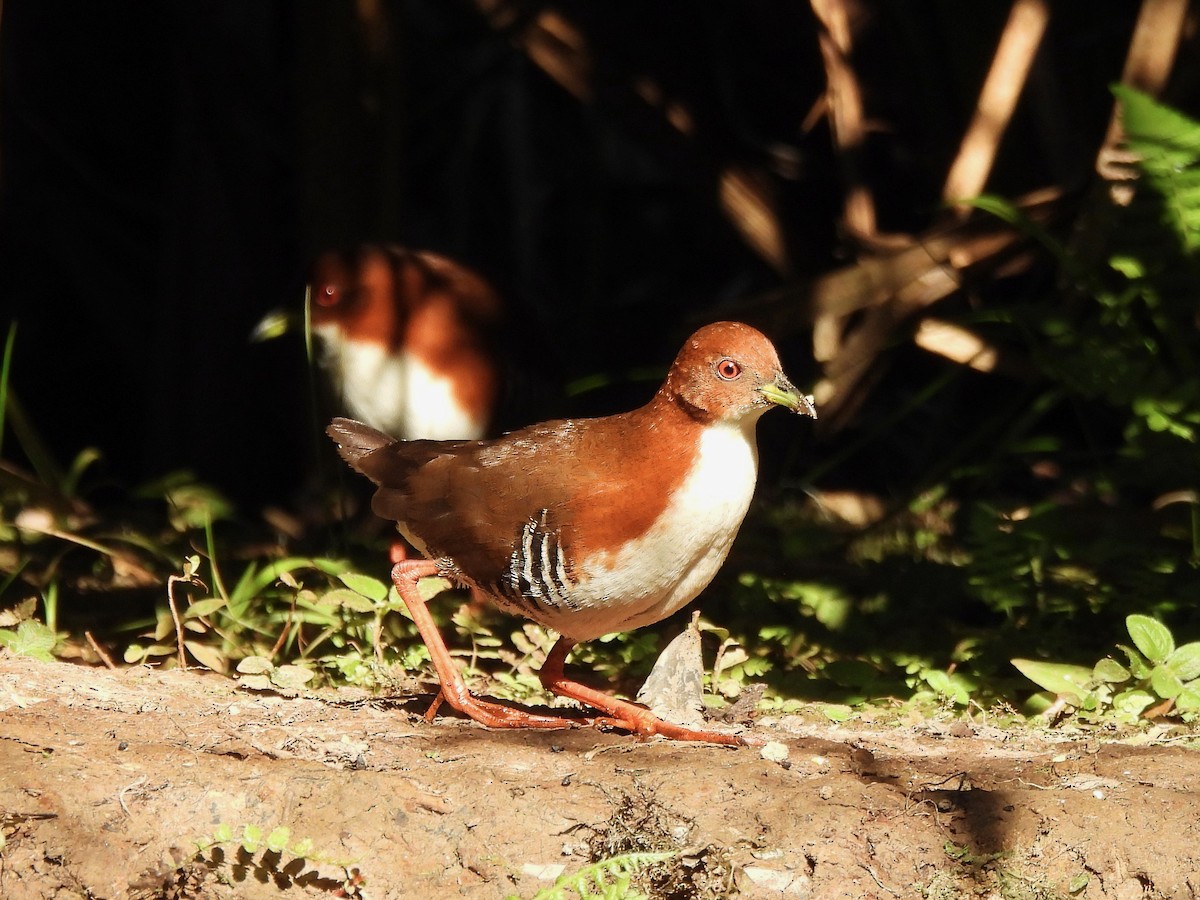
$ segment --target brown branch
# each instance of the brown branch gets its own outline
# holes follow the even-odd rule
[[[852,37],[845,0],[809,0],[815,15],[823,27],[819,37],[819,44],[826,71],[826,101],[832,130],[840,155],[846,183],[844,218],[847,230],[857,238],[867,240],[875,238],[877,227],[873,196],[862,175],[859,162],[865,140],[865,121],[861,91],[849,60],[852,49]]]
[[[769,186],[764,180],[739,167],[731,167],[720,173],[719,200],[722,209],[749,245],[778,271],[785,273],[789,270],[784,230],[774,209]]]
[[[982,192],[994,162],[999,144],[1010,121],[1047,26],[1050,13],[1045,0],[1016,0],[997,47],[991,66],[980,93],[974,116],[947,176],[942,195],[944,201],[953,202],[976,196]],[[959,207],[960,213],[966,214],[967,207]]]
[[[515,36],[530,59],[551,78],[580,101],[589,102],[592,96],[592,65],[590,49],[582,32],[556,10],[547,8],[542,10]],[[488,19],[492,27],[499,31],[509,30],[519,19],[519,11],[516,5],[504,0],[476,0],[476,6]]]
[[[1122,75],[1121,82],[1156,97],[1165,86],[1174,64],[1182,37],[1189,6],[1187,0],[1144,0],[1134,30]],[[1114,104],[1107,133],[1097,158],[1096,168],[1098,173],[1110,180],[1121,180],[1120,165],[1124,158],[1120,148],[1124,137],[1118,105]]]
[[[116,670],[118,667],[110,656],[96,640],[91,631],[85,631],[84,633],[86,640],[99,657],[110,670]]]

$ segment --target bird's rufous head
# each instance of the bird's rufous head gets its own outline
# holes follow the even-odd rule
[[[394,351],[402,345],[453,346],[462,341],[461,332],[488,328],[498,317],[500,302],[490,285],[475,272],[449,258],[428,251],[412,250],[398,245],[366,244],[353,251],[328,251],[317,258],[311,276],[313,326],[327,338],[334,332],[342,339],[372,342]]]
[[[762,333],[747,325],[735,322],[718,322],[699,329],[686,342],[671,367],[662,391],[666,397],[680,405],[693,417],[707,422],[755,419],[773,405],[778,405],[800,414],[816,418],[816,411],[811,397],[800,394],[783,373],[776,349]]]

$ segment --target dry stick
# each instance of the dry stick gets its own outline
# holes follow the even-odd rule
[[[531,61],[540,68],[553,80],[579,100],[589,103],[593,93],[593,77],[592,52],[582,31],[555,9],[544,9],[522,22],[519,5],[498,0],[475,0],[475,4],[494,30],[510,35],[522,48]]]
[[[858,164],[864,138],[862,99],[861,92],[848,61],[852,43],[846,10],[840,0],[810,0],[813,11],[824,27],[818,38],[826,73],[825,111],[829,117],[832,133],[837,144],[846,182],[844,217],[847,229],[858,237],[872,237],[877,229],[873,197],[862,179]],[[815,359],[823,363],[833,360],[841,350],[843,338],[841,320],[838,316],[826,315],[813,318],[812,344]]]
[[[509,36],[518,43],[531,62],[580,102],[590,103],[594,93],[594,55],[583,29],[555,10],[545,9],[517,25],[522,16],[519,5],[505,0],[475,0],[475,5],[495,30]],[[720,208],[750,248],[780,273],[788,272],[786,232],[777,214],[769,180],[743,167],[730,165],[718,174]],[[689,137],[695,129],[692,113],[683,103],[664,95],[660,86],[650,79],[639,79],[626,86],[631,96],[636,96],[660,113],[664,122],[674,131]]]
[[[118,667],[107,652],[100,646],[90,631],[84,631],[85,637],[89,644],[109,669],[114,670],[118,669]]]
[[[861,169],[861,160],[866,133],[865,116],[861,89],[849,60],[853,44],[850,26],[849,0],[810,0],[811,7],[823,27],[819,34],[819,42],[827,78],[826,106],[845,179],[844,221],[847,232],[860,242],[878,249],[903,249],[913,244],[911,235],[882,235],[878,232],[874,199]],[[813,356],[821,363],[835,364],[845,349],[848,338],[843,334],[844,322],[838,315],[813,316]],[[890,312],[885,308],[869,313],[866,319],[889,318]]]
[[[192,585],[197,585],[206,588],[203,582],[193,574],[181,576],[170,575],[167,580],[167,587],[169,606],[175,626],[179,663],[180,669],[186,669],[186,662],[182,621],[179,614],[175,594],[175,583],[181,583]]]
[[[270,655],[272,659],[279,653],[284,643],[292,623],[296,608],[296,602],[294,596],[289,610],[287,619],[276,642],[271,651]]]
[[[982,192],[995,159],[998,146],[1011,118],[1048,23],[1049,11],[1045,0],[1018,0],[1014,4],[996,50],[992,64],[980,93],[974,116],[948,174],[942,193],[943,201],[952,202],[976,196]],[[960,214],[965,215],[968,207],[958,206]]]
[[[167,580],[167,585],[169,606],[175,627],[179,665],[181,669],[186,669],[186,660],[184,646],[184,639],[182,622],[178,612],[174,591],[175,583],[188,580],[180,576],[170,575]]]
[[[847,228],[857,237],[869,239],[876,235],[876,220],[873,196],[863,180],[858,164],[865,136],[862,94],[848,59],[852,48],[852,40],[845,0],[810,0],[811,7],[823,27],[819,37],[819,43],[826,70],[828,107],[833,133],[839,149],[847,183],[844,215]]]
[[[1121,83],[1154,95],[1159,94],[1165,85],[1175,61],[1187,16],[1188,0],[1144,0],[1135,26],[1121,79]],[[1119,111],[1115,103],[1107,134],[1097,158],[1096,167],[1098,173],[1109,180],[1120,180],[1119,167],[1122,157],[1119,148],[1124,136]]]
[[[786,273],[789,268],[785,230],[777,214],[769,180],[744,167],[735,165],[725,168],[719,175],[719,203],[722,210],[741,235],[745,242],[778,272]]]

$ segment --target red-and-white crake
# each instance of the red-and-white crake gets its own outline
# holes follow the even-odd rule
[[[497,366],[488,349],[487,336],[499,317],[500,300],[485,280],[461,264],[437,254],[397,246],[368,244],[352,252],[328,252],[318,257],[310,277],[313,331],[324,347],[323,365],[337,384],[348,413],[401,439],[476,439],[484,435],[494,409],[498,384]]]
[[[765,336],[745,324],[724,322],[703,327],[686,341],[660,389],[646,405],[631,412],[599,418],[552,421],[483,441],[396,441],[380,431],[348,419],[335,419],[327,430],[345,461],[379,485],[371,506],[378,515],[397,522],[400,532],[428,558],[398,562],[391,575],[431,654],[445,702],[487,727],[559,728],[580,724],[579,720],[521,710],[470,695],[418,591],[418,579],[441,575],[505,609],[560,633],[539,674],[545,688],[601,712],[589,722],[647,735],[730,744],[742,743],[735,735],[683,727],[658,718],[645,708],[567,679],[562,666],[575,643],[657,622],[693,600],[722,566],[751,502],[757,475],[756,422],[774,404],[816,418],[812,398],[800,395],[784,375],[775,348]]]

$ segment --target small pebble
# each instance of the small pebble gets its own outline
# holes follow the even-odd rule
[[[787,746],[778,741],[769,741],[760,749],[760,756],[765,760],[778,763],[782,763],[787,760],[790,752]]]

